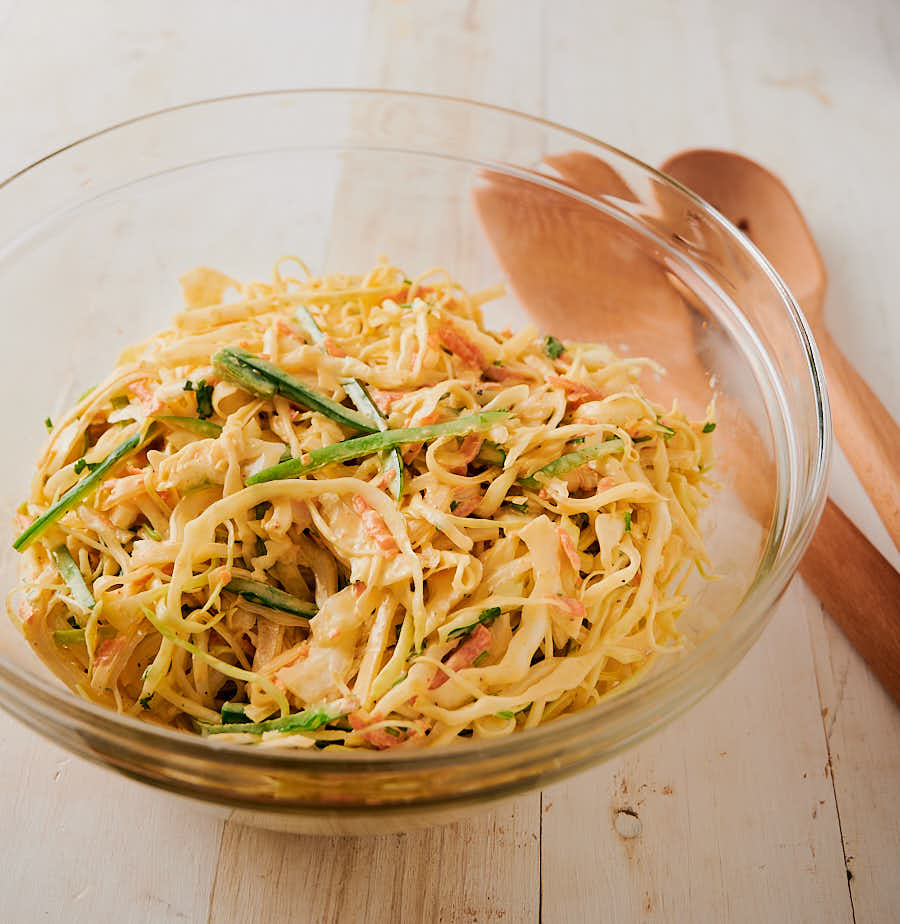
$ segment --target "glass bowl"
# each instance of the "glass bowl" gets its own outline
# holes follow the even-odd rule
[[[73,697],[37,660],[8,619],[0,632],[0,704],[13,715],[63,747],[143,782],[226,808],[244,822],[307,832],[383,832],[443,821],[594,765],[660,728],[712,688],[753,645],[810,539],[823,502],[831,436],[822,369],[808,328],[789,292],[753,245],[704,202],[651,168],[596,140],[539,119],[461,100],[382,91],[317,90],[262,93],[201,102],[130,120],[65,147],[0,184],[0,301],[6,318],[2,370],[9,441],[3,454],[2,513],[8,524],[26,489],[48,416],[54,417],[110,369],[120,349],[165,326],[180,304],[179,275],[198,264],[215,266],[241,279],[268,278],[277,256],[300,254],[315,271],[365,272],[382,253],[414,273],[441,264],[471,290],[505,281],[509,293],[486,312],[491,327],[516,327],[531,319],[556,336],[600,340],[626,355],[650,355],[668,368],[668,376],[649,375],[646,387],[663,400],[677,394],[690,412],[701,414],[716,393],[719,487],[703,523],[716,579],[693,581],[693,602],[682,623],[692,643],[688,650],[658,667],[642,684],[579,714],[512,736],[420,752],[334,755],[324,751],[283,753],[206,740],[117,715]],[[6,541],[0,564],[6,588],[16,583],[16,556]]]

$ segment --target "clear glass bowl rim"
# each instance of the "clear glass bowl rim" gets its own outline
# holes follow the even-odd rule
[[[673,719],[719,683],[738,663],[766,625],[770,609],[788,584],[815,530],[825,502],[832,443],[831,421],[823,367],[812,333],[792,294],[759,249],[710,205],[680,183],[637,158],[586,133],[514,109],[460,97],[411,91],[355,87],[273,89],[217,96],[173,105],[135,116],[90,133],[43,156],[0,181],[0,191],[43,164],[79,146],[132,125],[181,111],[264,97],[377,97],[450,104],[521,120],[567,136],[629,162],[660,183],[680,191],[735,245],[746,252],[776,290],[803,346],[817,411],[817,436],[806,494],[795,504],[791,518],[785,521],[780,546],[772,567],[756,579],[729,620],[731,640],[725,645],[721,629],[713,632],[680,661],[624,693],[584,711],[511,736],[468,742],[457,747],[397,753],[272,752],[242,745],[211,741],[123,716],[73,695],[38,677],[24,678],[0,652],[0,704],[20,702],[28,715],[42,714],[88,726],[97,734],[172,753],[173,757],[240,765],[249,771],[288,771],[292,768],[317,773],[353,769],[354,773],[440,770],[444,766],[476,765],[495,757],[506,761],[520,753],[524,757],[560,746],[604,726],[611,732],[616,714],[631,713],[628,723],[636,732],[617,741],[616,752],[647,734],[638,728],[643,714],[651,731]],[[579,192],[580,201],[601,203],[597,198]],[[7,710],[18,716],[20,707]],[[775,516],[788,516],[783,508]]]

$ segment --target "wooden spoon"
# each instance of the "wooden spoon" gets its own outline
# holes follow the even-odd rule
[[[700,149],[682,152],[669,158],[660,168],[714,206],[749,237],[767,257],[801,305],[816,339],[825,369],[836,437],[874,504],[896,546],[900,549],[900,427],[841,351],[825,327],[824,309],[827,275],[822,259],[800,210],[780,179],[754,161],[732,152]]]
[[[669,380],[686,403],[702,407],[709,398],[709,384],[695,356],[696,319],[689,304],[674,296],[663,267],[640,240],[630,241],[621,224],[598,213],[593,207],[523,179],[486,170],[484,185],[474,191],[475,205],[489,241],[523,305],[543,329],[576,339],[629,340],[640,354],[665,356]],[[900,703],[900,575],[830,500],[801,567],[800,571],[896,700]],[[766,467],[766,457],[739,448],[756,446],[759,438],[743,415],[734,411],[723,396],[718,409],[720,424],[735,434],[733,459],[723,459],[739,475],[734,479],[749,512],[765,525],[769,520],[774,472]],[[633,193],[608,163],[585,152],[567,152],[545,158],[554,178],[588,194],[634,201]],[[671,349],[677,343],[690,344],[682,351]],[[666,221],[665,203],[659,219]]]

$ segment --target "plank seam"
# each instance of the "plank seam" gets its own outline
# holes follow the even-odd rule
[[[847,873],[847,886],[853,924],[856,924],[856,919],[851,878],[852,874],[848,864],[846,844],[843,832],[839,802],[837,793],[830,740],[833,724],[829,725],[824,714],[825,704],[815,657],[813,657],[814,674],[820,706],[821,721],[827,756],[827,767],[832,789],[835,808],[845,869]],[[846,673],[841,686],[839,698],[835,708],[835,714],[843,698],[843,689],[846,684]],[[828,652],[828,663],[833,676],[835,672],[831,654],[831,647],[829,643]],[[819,606],[820,615],[823,620],[830,618],[821,604]],[[809,638],[812,645],[813,640]]]

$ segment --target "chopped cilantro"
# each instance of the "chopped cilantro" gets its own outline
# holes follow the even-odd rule
[[[626,533],[631,532],[632,520],[632,515],[631,511],[626,511],[624,515],[625,531]]]
[[[573,439],[570,441],[574,444],[580,444],[585,442],[585,438],[584,436],[580,436]]]
[[[403,280],[403,284],[408,286],[412,285],[413,281],[411,279],[405,278]]]
[[[702,433],[706,434],[714,431],[716,427],[716,422],[709,421],[705,423],[702,429]]]
[[[551,359],[557,359],[565,351],[565,347],[561,341],[549,334],[545,339],[542,348],[542,352]]]
[[[51,419],[49,416],[44,419],[44,425],[48,432],[51,432],[53,428],[53,424]]]
[[[675,436],[675,430],[672,428],[666,425],[659,420],[657,420],[657,424],[656,426],[659,431],[663,433],[664,439],[667,440],[674,436]]]
[[[89,472],[93,472],[101,463],[88,463],[83,456],[74,462],[74,470],[75,474],[81,474],[86,468]]]
[[[528,514],[528,502],[521,503],[517,503],[510,501],[505,501],[506,505],[510,507],[517,512],[521,514]]]
[[[450,512],[454,512],[459,505],[460,502],[456,500],[452,500],[450,503]]]
[[[184,391],[192,391],[196,394],[197,410],[199,418],[204,419],[211,417],[213,413],[212,398],[213,387],[207,384],[204,378],[194,384],[191,380],[187,380],[184,386]]]
[[[501,608],[498,606],[483,609],[474,623],[454,629],[446,636],[447,640],[456,639],[470,634],[479,624],[487,626],[494,622],[501,614]]]
[[[150,702],[155,694],[155,692],[152,692],[142,697],[138,700],[143,709],[148,710],[150,709]]]

